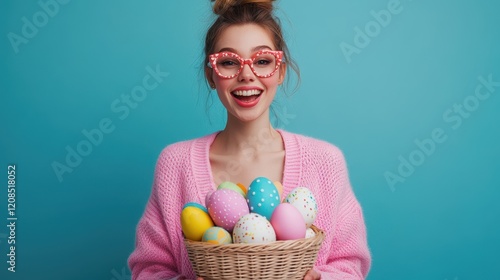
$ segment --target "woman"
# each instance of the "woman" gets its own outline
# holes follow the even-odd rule
[[[136,248],[128,260],[133,279],[195,279],[184,245],[179,219],[183,204],[192,201],[204,204],[206,195],[214,190],[223,181],[238,182],[248,186],[255,177],[263,176],[283,184],[285,194],[299,186],[306,186],[315,194],[318,205],[318,215],[314,225],[324,230],[326,235],[313,268],[305,275],[304,279],[364,279],[368,272],[371,260],[367,244],[365,227],[361,208],[352,191],[344,158],[340,150],[327,142],[272,128],[270,120],[270,106],[274,99],[278,86],[283,83],[286,73],[292,62],[279,25],[273,14],[273,2],[269,0],[216,0],[213,8],[218,17],[207,33],[205,43],[205,73],[209,86],[216,91],[220,100],[227,110],[227,122],[224,130],[197,139],[172,144],[165,148],[158,159],[151,196],[137,228]]]

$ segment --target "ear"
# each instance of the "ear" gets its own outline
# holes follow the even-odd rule
[[[215,84],[213,80],[213,69],[207,66],[204,67],[205,76],[209,85],[211,88],[215,88]]]
[[[287,66],[286,68],[286,63],[282,63],[280,66],[279,77],[278,83],[280,86],[283,82],[285,78],[286,74]]]

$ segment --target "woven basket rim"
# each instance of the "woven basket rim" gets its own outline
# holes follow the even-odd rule
[[[314,225],[311,225],[311,229],[315,232],[315,237],[297,239],[293,240],[281,240],[265,243],[255,243],[251,244],[245,243],[218,244],[214,244],[206,242],[189,240],[189,239],[184,238],[185,245],[189,247],[196,247],[199,249],[203,249],[211,251],[227,250],[236,249],[252,251],[255,250],[261,251],[260,250],[272,249],[274,250],[282,248],[285,249],[291,249],[297,246],[293,246],[302,243],[301,249],[306,249],[311,246],[317,243],[321,243],[324,239],[325,235],[324,231],[318,228]]]

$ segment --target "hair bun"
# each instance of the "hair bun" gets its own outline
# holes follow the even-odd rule
[[[215,2],[213,5],[213,12],[218,15],[220,16],[224,15],[227,11],[235,7],[239,6],[243,6],[249,4],[254,4],[258,6],[271,12],[273,9],[273,4],[274,0],[211,0],[211,2]]]

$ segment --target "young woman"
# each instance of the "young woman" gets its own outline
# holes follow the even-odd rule
[[[306,186],[314,193],[318,204],[318,214],[315,225],[325,231],[326,235],[314,267],[305,275],[304,279],[364,279],[369,271],[371,261],[362,210],[351,188],[344,158],[340,150],[327,142],[273,128],[270,121],[270,106],[292,63],[278,22],[273,15],[273,2],[269,0],[216,0],[213,8],[218,17],[207,33],[205,43],[205,73],[209,86],[216,91],[220,100],[227,110],[227,123],[224,129],[201,138],[172,144],[164,149],[158,159],[151,196],[137,228],[136,248],[128,259],[133,279],[196,279],[185,248],[180,223],[180,213],[185,203],[194,201],[204,205],[206,195],[214,190],[223,181],[239,182],[248,187],[255,177],[263,176],[275,181],[282,182],[284,195],[299,186]]]

